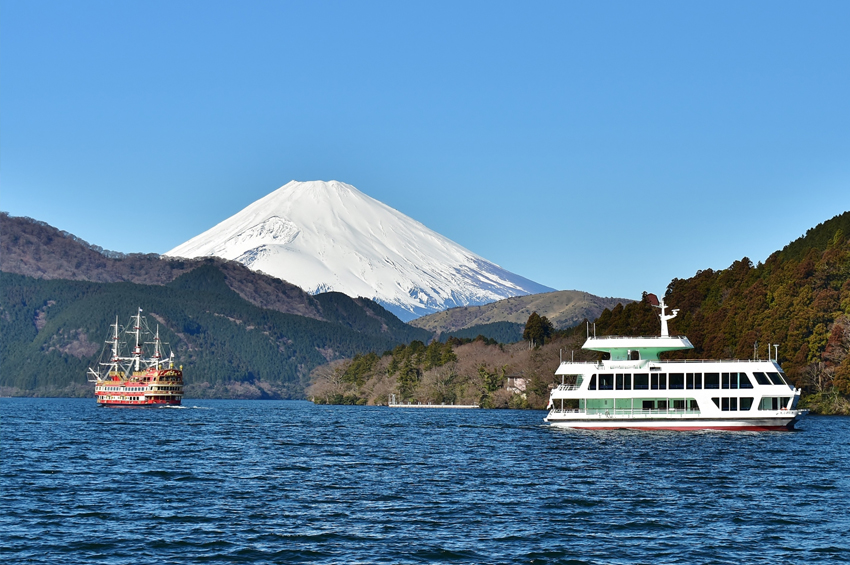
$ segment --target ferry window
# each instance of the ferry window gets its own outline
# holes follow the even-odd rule
[[[595,374],[591,376],[591,377],[588,388],[590,390],[596,390],[597,387],[596,383],[597,377],[597,375]]]
[[[793,388],[793,387],[791,383],[788,379],[784,372],[781,372],[780,370],[780,377],[788,386]]]
[[[676,410],[684,410],[685,408],[685,400],[683,399],[675,399],[677,400],[672,400],[672,408]]]
[[[613,390],[614,386],[614,374],[600,374],[599,390]]]
[[[658,374],[652,374],[651,377],[651,389],[654,390],[658,390]]]
[[[730,406],[730,410],[735,411],[737,411],[738,407],[738,399],[735,397],[733,397],[729,399]]]
[[[665,373],[660,373],[651,375],[651,388],[654,390],[664,390],[667,388],[666,383],[667,382]]]
[[[650,400],[643,400],[642,402],[642,406],[643,410],[652,410],[654,407],[654,401]]]
[[[631,374],[625,374],[624,377],[624,386],[625,390],[631,390]]]
[[[705,389],[720,389],[720,373],[705,373]]]
[[[669,375],[670,381],[670,389],[684,389],[684,374],[680,373],[672,373]]]
[[[649,387],[649,374],[645,373],[634,374],[634,386],[635,390],[647,390]]]
[[[729,411],[729,398],[725,397],[724,397],[722,398],[721,399],[721,410],[724,411]]]
[[[702,389],[702,373],[686,373],[686,389]]]
[[[716,397],[712,397],[712,401],[716,406],[716,407],[720,408],[720,399]]]
[[[784,408],[788,405],[788,404],[790,400],[790,397],[783,397],[779,399],[780,405],[779,409]]]
[[[778,385],[786,384],[782,379],[778,372],[768,372],[767,375],[773,383],[773,384]]]
[[[694,399],[690,399],[688,400],[689,406],[689,410],[694,411],[699,411],[699,409],[698,402]]]
[[[616,382],[615,384],[616,390],[623,390],[624,383],[623,382],[623,374],[616,374]]]
[[[721,381],[721,385],[722,389],[729,389],[730,387],[730,382],[729,373],[722,373]]]
[[[771,384],[765,373],[761,372],[754,372],[753,374],[758,384],[763,385],[769,385]]]
[[[739,388],[744,389],[752,389],[753,386],[748,377],[746,373],[738,373],[739,381]]]
[[[661,410],[667,410],[667,406],[668,404],[667,400],[659,400],[657,401],[658,409]]]
[[[740,398],[740,410],[745,411],[746,411],[750,410],[753,404],[753,400],[755,400],[751,397],[742,397],[744,398]]]

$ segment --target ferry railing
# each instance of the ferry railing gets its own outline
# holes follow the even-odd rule
[[[647,410],[639,409],[573,409],[567,408],[563,409],[557,408],[553,408],[549,413],[556,414],[580,414],[593,415],[601,417],[650,417],[663,415],[666,416],[676,416],[681,417],[701,414],[701,410],[685,409],[668,409],[664,410],[658,409]]]
[[[773,359],[769,361],[757,359],[677,359],[679,360],[671,359],[667,359],[665,360],[661,360],[649,361],[652,363],[658,363],[662,364],[669,363],[716,363],[720,362],[727,363],[737,362],[744,363],[774,363]]]
[[[750,359],[667,359],[661,360],[642,359],[638,360],[621,360],[628,361],[638,362],[642,361],[654,364],[679,363],[717,363],[721,362],[726,363],[734,362],[747,363],[776,363],[772,360]],[[601,368],[603,366],[602,362],[596,361],[562,361],[560,365],[593,365]]]
[[[623,359],[613,362],[618,363],[625,361],[631,361],[636,364],[657,363],[662,365],[666,363],[769,363],[776,364],[777,361],[764,359]],[[561,361],[561,365],[592,365],[599,369],[606,368],[601,361]]]
[[[598,340],[615,339],[654,339],[658,340],[679,339],[687,339],[686,336],[673,335],[667,336],[660,336],[656,335],[650,336],[631,336],[609,335],[604,336],[594,336],[590,339]]]

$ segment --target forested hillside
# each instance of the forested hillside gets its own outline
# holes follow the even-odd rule
[[[758,265],[745,258],[720,271],[705,270],[688,279],[673,279],[664,298],[669,306],[680,309],[679,316],[670,322],[670,333],[687,335],[695,347],[694,351],[669,353],[670,357],[751,358],[755,353],[766,359],[769,344],[778,344],[779,361],[789,376],[810,395],[809,403],[817,403],[824,395],[850,395],[850,240],[850,211],[817,226]],[[650,335],[658,332],[657,310],[644,301],[604,311],[597,321],[597,333],[609,335]]]
[[[488,408],[545,408],[562,347],[569,356],[574,349],[577,361],[595,358],[596,353],[579,350],[585,336],[560,334],[540,347],[530,348],[528,342],[501,344],[481,336],[473,340],[453,338],[444,343],[435,340],[427,345],[418,340],[382,354],[365,354],[319,367],[311,375],[312,384],[305,394],[317,403],[348,404],[385,404],[394,393],[398,402],[446,404],[475,404]]]
[[[664,354],[669,358],[768,358],[768,347],[777,344],[779,361],[797,386],[804,388],[804,404],[820,413],[850,413],[850,283],[850,211],[821,224],[756,266],[746,257],[721,271],[705,270],[688,279],[673,279],[664,298],[669,306],[679,309],[679,315],[669,323],[671,334],[687,335],[696,349]],[[542,407],[562,348],[577,360],[593,359],[600,354],[580,350],[585,338],[585,327],[583,323],[570,330],[555,333],[541,349],[530,349],[527,342],[499,346],[481,338],[466,344],[456,337],[448,340],[454,347],[445,364],[434,363],[440,344],[415,345],[393,351],[391,356],[364,356],[317,369],[308,393],[320,402],[382,403],[392,392],[409,401],[481,403],[486,406]],[[658,335],[660,325],[658,313],[645,294],[642,300],[605,309],[595,322],[597,335]],[[523,394],[508,389],[510,376],[526,378],[527,391]],[[515,336],[518,328],[505,326],[506,335]]]
[[[188,396],[301,397],[310,369],[329,361],[368,351],[381,352],[415,339],[428,339],[429,333],[408,326],[369,300],[354,301],[335,295],[316,297],[323,310],[333,313],[334,323],[257,307],[242,298],[226,284],[226,274],[217,262],[208,262],[164,285],[152,285],[40,279],[0,272],[0,357],[2,361],[1,394],[68,395],[91,395],[84,372],[98,354],[117,313],[123,322],[140,306],[151,323],[159,323],[162,340],[170,343],[185,371]]]
[[[347,325],[353,329],[362,329],[364,323],[368,326],[384,326],[384,331],[392,333],[403,325],[398,319],[369,299],[353,299],[341,293],[329,293],[312,296],[293,284],[249,269],[240,263],[214,258],[188,260],[141,253],[126,254],[108,251],[49,225],[30,218],[10,216],[0,211],[0,271],[42,279],[59,279],[107,283],[126,282],[148,285],[165,285],[180,276],[202,266],[214,265],[223,273],[226,285],[243,299],[258,307]]]
[[[521,340],[524,328],[524,324],[503,321],[477,325],[462,329],[440,332],[438,340],[444,343],[453,337],[462,339],[466,338],[473,339],[479,336],[494,340],[500,343],[513,343]]]

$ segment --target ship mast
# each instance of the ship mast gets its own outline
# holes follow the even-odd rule
[[[139,306],[136,318],[136,322],[134,327],[135,345],[133,352],[133,360],[135,367],[135,371],[140,371],[140,364],[142,353],[140,338],[141,336],[141,314],[142,310]]]
[[[113,365],[117,364],[119,360],[119,331],[118,316],[117,313],[115,319],[114,330],[112,340],[112,354],[111,361]]]
[[[157,370],[159,369],[160,361],[161,357],[160,350],[159,325],[157,325],[156,333],[154,339],[154,350],[153,359],[154,365]]]
[[[667,307],[665,303],[663,297],[657,306],[654,306],[661,309],[661,337],[669,337],[668,325],[667,322],[677,316],[679,309],[672,309],[672,315],[666,315],[665,311]]]

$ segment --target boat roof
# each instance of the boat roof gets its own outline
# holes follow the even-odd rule
[[[610,360],[629,360],[631,352],[636,351],[640,353],[640,360],[658,360],[660,352],[693,349],[693,346],[685,336],[670,336],[668,332],[668,321],[676,317],[679,310],[674,308],[671,315],[666,314],[667,306],[663,298],[659,301],[655,295],[648,295],[651,304],[660,309],[661,336],[647,336],[633,337],[615,336],[589,337],[582,348],[590,350],[610,353]]]
[[[611,360],[628,360],[630,351],[639,351],[641,360],[658,360],[660,352],[693,349],[693,346],[686,336],[643,336],[637,337],[615,336],[602,336],[600,337],[589,337],[582,348],[584,349],[609,353]]]

